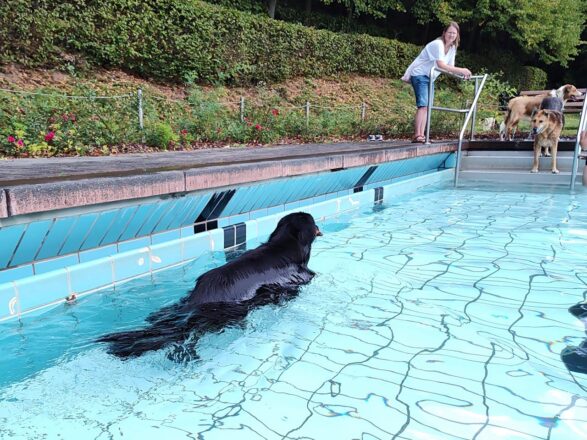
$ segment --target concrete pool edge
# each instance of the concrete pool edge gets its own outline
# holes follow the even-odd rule
[[[130,280],[164,269],[191,261],[211,251],[224,249],[225,231],[221,229],[215,229],[190,236],[123,252],[86,262],[0,284],[0,322],[17,319],[65,302],[67,297],[74,294],[78,297],[109,287],[119,285]],[[246,221],[247,233],[247,240],[267,236],[273,229],[279,219],[289,212],[302,210],[311,213],[319,222],[344,212],[370,206],[378,202],[388,202],[394,197],[415,191],[421,187],[448,181],[454,177],[454,169],[446,169],[403,180],[376,188],[369,189],[349,195],[329,199],[319,203],[298,207],[282,212]]]

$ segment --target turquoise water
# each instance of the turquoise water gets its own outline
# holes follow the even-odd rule
[[[140,326],[148,314],[186,294],[200,273],[225,261],[223,253],[80,299],[74,306],[61,306],[36,317],[26,317],[20,326],[7,322],[0,327],[0,438],[129,439],[283,439],[587,439],[587,374],[569,372],[559,356],[564,347],[578,345],[587,337],[584,325],[566,310],[587,296],[587,195],[528,188],[506,191],[485,186],[457,189],[427,189],[374,209],[344,215],[320,224],[325,235],[316,241],[309,266],[319,274],[298,296],[285,304],[266,306],[249,315],[244,325],[202,337],[197,347],[200,360],[184,364],[172,363],[162,350],[124,362],[110,356],[92,339],[107,332]]]

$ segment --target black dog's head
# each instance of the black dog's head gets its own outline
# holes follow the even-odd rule
[[[268,243],[272,243],[286,239],[294,238],[297,242],[303,246],[311,245],[317,236],[323,235],[316,224],[312,215],[302,212],[289,214],[280,219],[275,229],[269,238]]]
[[[587,302],[583,302],[574,305],[569,308],[569,312],[578,319],[587,321]]]

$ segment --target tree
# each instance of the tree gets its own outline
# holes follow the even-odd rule
[[[417,22],[424,25],[434,22],[445,24],[452,20],[459,22],[462,28],[468,31],[469,47],[473,49],[481,36],[490,37],[494,43],[504,42],[504,36],[514,40],[525,53],[534,56],[546,63],[560,62],[564,66],[578,54],[578,48],[582,42],[580,37],[585,25],[585,15],[587,11],[587,0],[417,0],[410,5],[409,12],[415,17]]]
[[[401,0],[320,0],[326,5],[330,5],[336,3],[343,5],[346,8],[350,15],[370,15],[377,18],[385,18],[388,11],[392,10],[401,11],[405,10],[404,6]]]

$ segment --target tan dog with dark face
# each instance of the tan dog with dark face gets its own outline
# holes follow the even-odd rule
[[[583,94],[573,85],[567,84],[557,89],[552,90],[549,94],[544,94],[532,96],[519,96],[511,99],[508,103],[508,109],[505,120],[500,130],[500,136],[501,140],[511,140],[514,131],[522,118],[531,118],[533,113],[538,110],[544,98],[549,96],[557,97],[563,101],[563,107],[567,100],[572,100],[580,98]]]
[[[552,158],[552,173],[559,174],[556,163],[557,157],[557,151],[559,138],[563,127],[563,116],[561,112],[546,110],[539,110],[534,116],[532,120],[532,131],[535,136],[534,141],[534,159],[531,171],[533,173],[538,172],[539,164],[539,159],[542,148],[548,149],[550,146]]]

